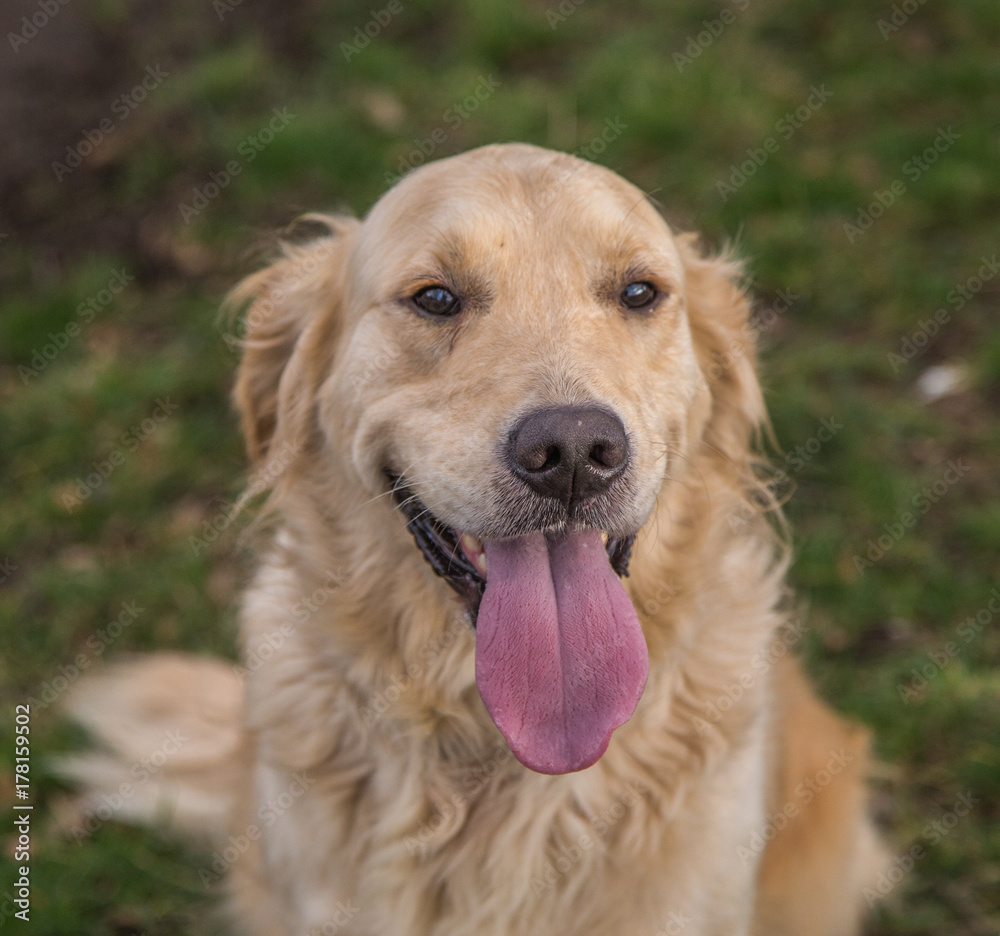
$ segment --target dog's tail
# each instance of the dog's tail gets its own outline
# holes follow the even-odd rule
[[[86,728],[101,745],[101,750],[65,756],[53,763],[55,773],[79,786],[74,825],[77,834],[88,834],[107,819],[139,824],[159,824],[193,837],[214,840],[225,827],[235,801],[243,764],[241,724],[243,686],[235,669],[221,661],[180,654],[162,653],[118,663],[79,682],[67,702],[67,714]]]

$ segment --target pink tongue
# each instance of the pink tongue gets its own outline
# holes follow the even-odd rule
[[[487,583],[477,619],[476,676],[480,694],[493,720],[522,764],[540,773],[559,774],[588,768],[605,752],[612,732],[632,715],[644,688],[648,672],[648,653],[635,610],[610,564],[599,532],[589,531],[548,540],[540,532],[516,539],[484,543],[488,570]]]

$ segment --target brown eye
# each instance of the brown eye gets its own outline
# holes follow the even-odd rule
[[[624,306],[630,309],[641,309],[650,306],[657,297],[657,291],[650,283],[643,281],[637,281],[627,285],[621,293],[621,301]]]
[[[417,307],[431,315],[440,316],[450,316],[456,314],[460,309],[460,300],[444,286],[436,285],[419,290],[411,299]]]

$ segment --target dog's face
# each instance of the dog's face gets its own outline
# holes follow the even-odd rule
[[[604,752],[612,730],[629,717],[646,682],[646,648],[636,615],[620,582],[634,537],[652,514],[661,489],[704,431],[713,403],[704,365],[718,349],[699,347],[690,316],[691,249],[676,238],[640,191],[609,171],[564,155],[525,146],[495,146],[441,161],[414,172],[380,200],[365,221],[346,236],[335,276],[311,287],[329,311],[299,325],[291,340],[280,334],[299,367],[286,366],[265,423],[252,411],[248,435],[268,435],[281,428],[281,410],[313,410],[325,445],[373,498],[390,490],[427,560],[464,597],[477,624],[477,681],[488,709],[520,760],[539,771],[563,772],[588,766]],[[246,359],[240,393],[244,411],[261,408]],[[289,371],[312,371],[312,380],[293,381]],[[295,400],[296,393],[314,396],[314,406]]]
[[[615,537],[632,536],[647,518],[670,464],[671,451],[682,441],[700,375],[684,311],[684,268],[669,229],[639,191],[608,171],[572,158],[530,149],[491,148],[437,163],[413,174],[380,201],[358,233],[351,257],[350,306],[356,322],[339,360],[329,399],[332,406],[344,407],[355,468],[373,492],[384,488],[387,473],[398,479],[443,524],[484,541],[585,526]]]

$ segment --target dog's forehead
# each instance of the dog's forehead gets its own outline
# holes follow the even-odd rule
[[[611,171],[569,155],[524,145],[504,145],[483,148],[433,163],[411,173],[378,201],[362,226],[358,247],[367,258],[377,253],[384,262],[411,261],[415,251],[459,254],[546,241],[552,246],[625,254],[650,249],[672,260],[677,257],[670,230],[643,192]]]

